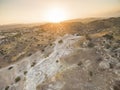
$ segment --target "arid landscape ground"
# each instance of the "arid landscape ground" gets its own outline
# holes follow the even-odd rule
[[[30,25],[26,24],[16,25],[8,25],[0,26],[0,90],[120,90],[120,17],[111,17],[113,18],[101,19],[94,19],[76,20],[72,20],[59,23],[34,24]]]

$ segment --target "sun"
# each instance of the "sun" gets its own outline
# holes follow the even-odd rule
[[[66,15],[64,10],[59,8],[55,8],[48,10],[48,12],[46,14],[46,18],[48,22],[58,23],[65,20],[66,19]]]

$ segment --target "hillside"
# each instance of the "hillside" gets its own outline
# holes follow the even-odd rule
[[[58,23],[51,23],[30,25],[12,26],[1,26],[0,29],[0,90],[120,90],[120,17],[104,19],[88,19],[83,21],[79,20],[72,20],[64,22]]]

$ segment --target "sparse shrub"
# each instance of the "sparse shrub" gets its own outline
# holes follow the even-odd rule
[[[31,66],[31,67],[35,66],[36,63],[34,61]]]
[[[0,50],[0,54],[2,55],[6,55],[5,54],[4,50]]]
[[[118,49],[119,46],[113,46],[112,49],[113,52],[115,50]]]
[[[58,43],[63,43],[63,40],[59,40]]]
[[[79,66],[83,65],[82,64],[81,60],[77,65]]]
[[[5,90],[8,90],[9,88],[9,86],[6,86]]]
[[[88,44],[89,49],[90,48],[91,48],[95,46],[94,43],[90,42]]]
[[[52,43],[50,43],[50,46],[52,46]]]
[[[106,49],[109,49],[111,47],[109,46],[111,45],[107,44],[105,45]]]
[[[76,36],[80,36],[80,33],[77,33]]]
[[[114,86],[113,87],[114,90],[120,90],[120,81],[116,81]]]
[[[43,52],[44,52],[44,49],[40,50]]]
[[[98,58],[97,61],[97,62],[101,62],[102,60],[102,58]]]
[[[27,71],[24,71],[24,75],[28,74],[27,73]]]
[[[28,56],[31,56],[32,54],[33,53],[29,53]]]
[[[39,47],[43,46],[41,44],[37,44],[38,48]]]
[[[7,69],[10,70],[13,68],[13,67],[12,66]]]
[[[56,63],[60,62],[58,61],[60,60],[56,60]]]
[[[114,68],[114,65],[111,63],[109,64],[111,69]]]
[[[19,76],[15,78],[15,81],[16,83],[20,81],[21,79]]]
[[[106,37],[105,38],[110,40],[113,39],[113,36],[108,34],[107,34],[102,37]]]
[[[91,71],[89,71],[89,75],[92,76],[93,76],[93,72]]]
[[[116,43],[120,43],[120,40],[117,40]]]
[[[87,40],[91,40],[91,39],[90,35],[86,34],[85,37]]]

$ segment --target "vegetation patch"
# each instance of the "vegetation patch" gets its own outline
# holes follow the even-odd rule
[[[79,66],[83,65],[82,64],[81,60],[77,65]]]
[[[102,37],[106,37],[105,38],[110,40],[113,39],[113,36],[108,34],[107,34]]]
[[[13,68],[13,67],[12,66],[7,69],[10,70]]]
[[[8,90],[9,88],[9,86],[6,86],[5,90]]]
[[[113,87],[114,90],[120,90],[120,81],[116,81],[114,86]]]
[[[19,76],[15,78],[15,81],[16,83],[20,81],[21,80],[20,76]]]
[[[63,40],[59,40],[58,43],[61,43],[59,44],[63,43]]]
[[[91,39],[90,35],[86,34],[85,36],[86,40],[91,40]]]
[[[33,53],[29,53],[28,56],[31,56],[32,54]]]
[[[24,71],[24,75],[28,74],[27,73],[27,71]]]
[[[34,67],[36,63],[34,61],[31,66],[32,67]]]
[[[56,63],[60,62],[58,61],[60,60],[56,60]]]
[[[93,72],[91,71],[89,71],[89,75],[92,76],[93,76]]]
[[[94,43],[90,42],[88,44],[89,49],[90,48],[91,48],[95,46]]]

